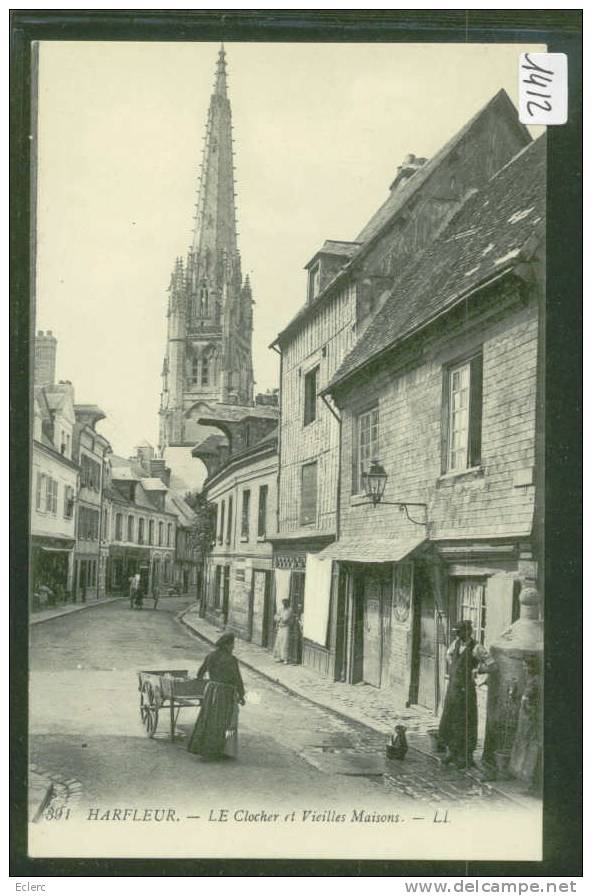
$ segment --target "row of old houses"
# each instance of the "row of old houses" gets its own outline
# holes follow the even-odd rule
[[[216,510],[216,529],[201,596],[202,615],[262,646],[273,647],[274,617],[282,600],[288,599],[298,621],[292,631],[291,658],[330,679],[390,689],[404,702],[439,711],[445,688],[445,656],[456,621],[471,619],[477,641],[487,646],[517,618],[519,591],[526,585],[542,586],[542,387],[545,224],[545,139],[532,140],[505,92],[501,91],[431,159],[408,155],[396,171],[386,199],[352,242],[328,238],[307,264],[307,301],[272,343],[280,362],[279,407],[219,407],[197,421],[220,432],[192,450],[209,470],[203,492]]]
[[[32,455],[31,550],[31,591],[34,607],[64,600],[84,600],[108,594],[128,594],[130,577],[139,572],[145,593],[153,593],[168,587],[195,592],[200,558],[195,539],[195,515],[180,492],[171,485],[170,472],[149,445],[139,447],[134,458],[117,457],[97,426],[106,416],[98,406],[75,403],[74,386],[69,382],[55,382],[57,340],[51,331],[38,333],[35,342],[34,425]]]

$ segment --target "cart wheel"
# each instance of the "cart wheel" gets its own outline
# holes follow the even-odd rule
[[[158,724],[158,720],[159,710],[152,685],[148,682],[144,682],[141,692],[140,701],[140,711],[141,719],[147,733],[150,738],[154,737]]]

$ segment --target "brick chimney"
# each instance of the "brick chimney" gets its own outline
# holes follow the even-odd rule
[[[57,352],[57,339],[53,335],[52,331],[48,330],[46,334],[44,331],[38,331],[35,341],[35,353],[34,382],[35,386],[55,385],[56,354]]]
[[[390,192],[398,189],[426,163],[427,159],[423,157],[417,157],[413,154],[408,154],[405,158],[400,166],[398,166],[396,175],[390,186]]]

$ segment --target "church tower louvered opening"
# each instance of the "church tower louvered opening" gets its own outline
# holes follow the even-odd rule
[[[167,344],[163,366],[160,411],[160,449],[163,454],[167,447],[191,447],[203,434],[195,422],[206,408],[212,409],[219,403],[244,406],[253,404],[252,327],[252,295],[248,276],[243,279],[237,239],[236,205],[231,110],[228,92],[225,49],[221,47],[217,60],[214,86],[207,117],[202,162],[200,167],[193,239],[185,260],[178,258],[175,263],[169,286]]]

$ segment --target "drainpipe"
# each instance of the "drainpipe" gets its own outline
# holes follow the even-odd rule
[[[282,421],[282,401],[283,391],[282,387],[283,375],[283,358],[281,350],[272,343],[271,347],[278,355],[280,359],[279,390],[279,413],[277,442],[278,460],[276,482],[276,534],[279,534],[280,522],[280,488],[281,466],[281,443]]]
[[[341,490],[342,447],[342,418],[334,409],[328,401],[325,394],[321,393],[321,397],[324,403],[337,421],[339,429],[338,440],[338,458],[337,481],[336,506],[336,542],[339,538],[340,532],[340,512]]]

